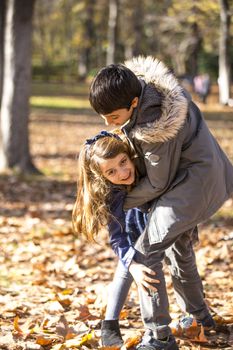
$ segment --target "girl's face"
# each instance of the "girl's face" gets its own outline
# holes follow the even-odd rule
[[[99,162],[100,168],[104,177],[112,183],[118,185],[132,185],[135,180],[135,166],[126,153],[121,153],[116,156],[116,157],[108,159],[100,159]]]

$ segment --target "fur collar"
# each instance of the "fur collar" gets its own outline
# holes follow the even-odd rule
[[[161,112],[159,118],[155,118],[152,122],[147,122],[146,117],[144,126],[138,126],[133,129],[134,137],[148,143],[161,142],[165,142],[175,137],[185,122],[187,116],[188,104],[188,100],[184,93],[183,89],[179,84],[176,78],[162,62],[150,56],[146,57],[140,56],[125,62],[125,65],[131,70],[140,78],[144,80],[146,84],[152,84],[162,97],[161,102]]]

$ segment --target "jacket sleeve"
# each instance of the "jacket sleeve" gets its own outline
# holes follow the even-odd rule
[[[182,144],[181,140],[177,137],[169,141],[162,143],[158,143],[150,144],[142,143],[141,147],[145,158],[146,172],[147,176],[143,177],[127,196],[124,203],[124,210],[127,210],[131,208],[140,206],[152,200],[157,198],[167,191],[175,179],[177,171],[179,166]]]
[[[113,194],[111,199],[110,208],[111,216],[108,223],[108,227],[110,239],[110,244],[113,250],[122,262],[124,266],[128,269],[130,264],[135,256],[136,252],[130,241],[125,229],[125,219],[126,217],[124,212],[123,207],[124,200],[126,193],[122,191],[118,191]]]

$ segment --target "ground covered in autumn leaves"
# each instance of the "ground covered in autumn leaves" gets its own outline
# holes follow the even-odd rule
[[[31,115],[30,131],[32,152],[35,164],[45,175],[23,177],[13,173],[0,174],[0,264],[0,349],[56,350],[75,349],[101,349],[100,340],[100,322],[104,315],[106,303],[107,286],[111,281],[116,263],[116,259],[108,245],[106,232],[102,233],[99,239],[100,244],[90,245],[74,237],[71,228],[71,213],[76,191],[76,172],[78,151],[85,138],[94,134],[105,127],[99,118],[92,114],[90,110],[66,112],[39,109],[33,111]],[[232,279],[233,263],[233,200],[229,199],[213,218],[200,226],[200,243],[196,248],[197,262],[206,292],[206,299],[213,313],[219,328],[219,334],[212,336],[212,347],[216,349],[223,347],[233,350],[233,283]],[[221,108],[211,100],[207,106],[201,105],[211,129],[233,162],[233,113],[231,108]],[[136,288],[133,284],[121,317],[121,322],[126,348],[136,343],[141,335],[142,329]],[[197,328],[193,327],[188,335],[195,341],[179,339],[180,349],[203,349],[208,346]],[[165,267],[170,303],[171,314],[174,320],[179,317],[180,312],[174,299],[170,277]]]

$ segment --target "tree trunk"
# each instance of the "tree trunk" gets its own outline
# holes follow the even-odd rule
[[[142,0],[138,0],[135,5],[133,11],[134,9],[133,16],[133,22],[134,42],[133,46],[132,51],[133,56],[137,56],[141,54],[143,54],[142,46],[145,38],[144,37],[143,22],[144,24],[144,4]]]
[[[79,78],[84,79],[86,78],[87,74],[90,69],[91,65],[91,53],[92,49],[96,43],[96,39],[94,27],[93,22],[94,24],[94,11],[95,1],[93,0],[86,0],[85,5],[86,19],[85,17],[84,27],[85,29],[83,41],[84,41],[84,46],[80,51],[78,65],[78,70]]]
[[[189,51],[188,49],[189,55],[188,60],[186,60],[186,73],[193,78],[198,74],[198,59],[202,45],[202,36],[200,32],[199,27],[197,22],[194,22],[191,27],[191,35],[189,39]]]
[[[229,56],[230,40],[230,16],[229,5],[228,0],[220,0],[220,30],[219,53],[219,77],[218,81],[219,85],[219,102],[224,105],[228,104],[230,96],[230,60]]]
[[[4,37],[4,31],[5,13],[5,7],[6,3],[5,0],[1,0],[0,3],[0,105],[1,103],[2,92],[3,74],[3,55]]]
[[[3,84],[3,90],[1,108],[1,124],[2,142],[0,150],[0,170],[7,168],[18,168],[20,171],[32,173],[37,171],[31,160],[29,149],[28,120],[29,118],[29,103],[31,72],[31,47],[32,19],[35,0],[8,0],[6,6],[6,15],[4,39],[4,61]]]
[[[118,12],[118,5],[119,1],[117,0],[109,0],[109,12],[108,31],[108,40],[107,57],[106,61],[107,65],[111,64],[115,62],[115,56],[117,40],[117,32]]]

